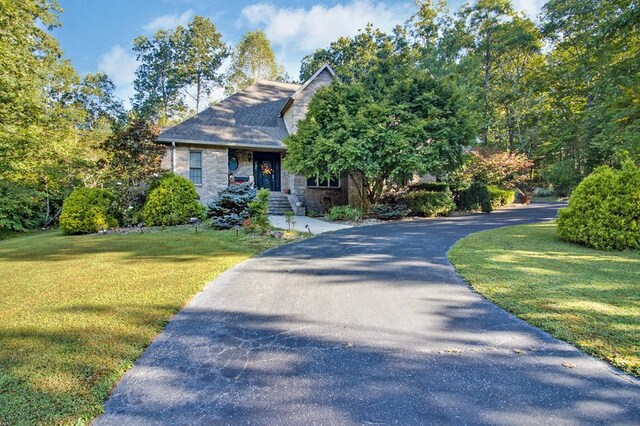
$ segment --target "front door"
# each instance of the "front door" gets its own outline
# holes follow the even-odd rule
[[[256,185],[259,188],[265,188],[271,191],[280,191],[280,153],[270,153],[254,152],[254,162],[253,166]]]

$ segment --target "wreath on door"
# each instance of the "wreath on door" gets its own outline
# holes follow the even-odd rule
[[[273,171],[273,170],[270,163],[267,161],[265,161],[261,163],[261,171],[263,175],[271,175]]]

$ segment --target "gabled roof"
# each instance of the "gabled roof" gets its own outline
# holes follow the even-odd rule
[[[288,135],[283,119],[279,116],[279,112],[290,97],[301,85],[263,80],[256,83],[246,89],[231,96],[179,124],[164,131],[156,138],[160,142],[177,142],[251,148],[285,149],[283,141]]]
[[[328,64],[324,63],[312,76],[308,79],[289,97],[284,105],[280,111],[280,116],[284,115],[284,114],[293,103],[294,99],[296,99],[300,93],[304,91],[307,86],[314,80],[324,71],[327,70],[334,79],[337,76],[333,70]]]

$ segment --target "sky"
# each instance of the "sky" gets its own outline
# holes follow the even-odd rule
[[[151,36],[160,29],[172,29],[179,25],[186,25],[194,15],[209,17],[216,25],[227,44],[236,44],[245,32],[260,29],[264,30],[271,42],[277,58],[292,78],[298,79],[301,58],[319,48],[326,47],[333,41],[342,36],[353,36],[369,22],[384,31],[390,31],[395,25],[404,23],[416,10],[415,0],[292,0],[284,1],[234,0],[228,1],[210,0],[58,0],[64,12],[60,15],[61,27],[52,30],[66,56],[70,59],[80,75],[100,71],[107,73],[116,86],[116,94],[129,106],[129,100],[133,95],[133,80],[137,62],[131,49],[133,39],[139,35]],[[534,17],[539,13],[543,0],[514,0],[515,7]],[[455,10],[464,0],[449,0],[450,7]],[[213,97],[221,97],[219,90]]]

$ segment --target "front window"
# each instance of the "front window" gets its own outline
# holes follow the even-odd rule
[[[189,161],[189,179],[196,185],[202,185],[202,151],[190,151],[189,156],[190,154]]]
[[[325,177],[316,176],[312,177],[307,177],[307,187],[328,188],[340,188],[340,181],[339,177],[335,176],[329,178]]]

